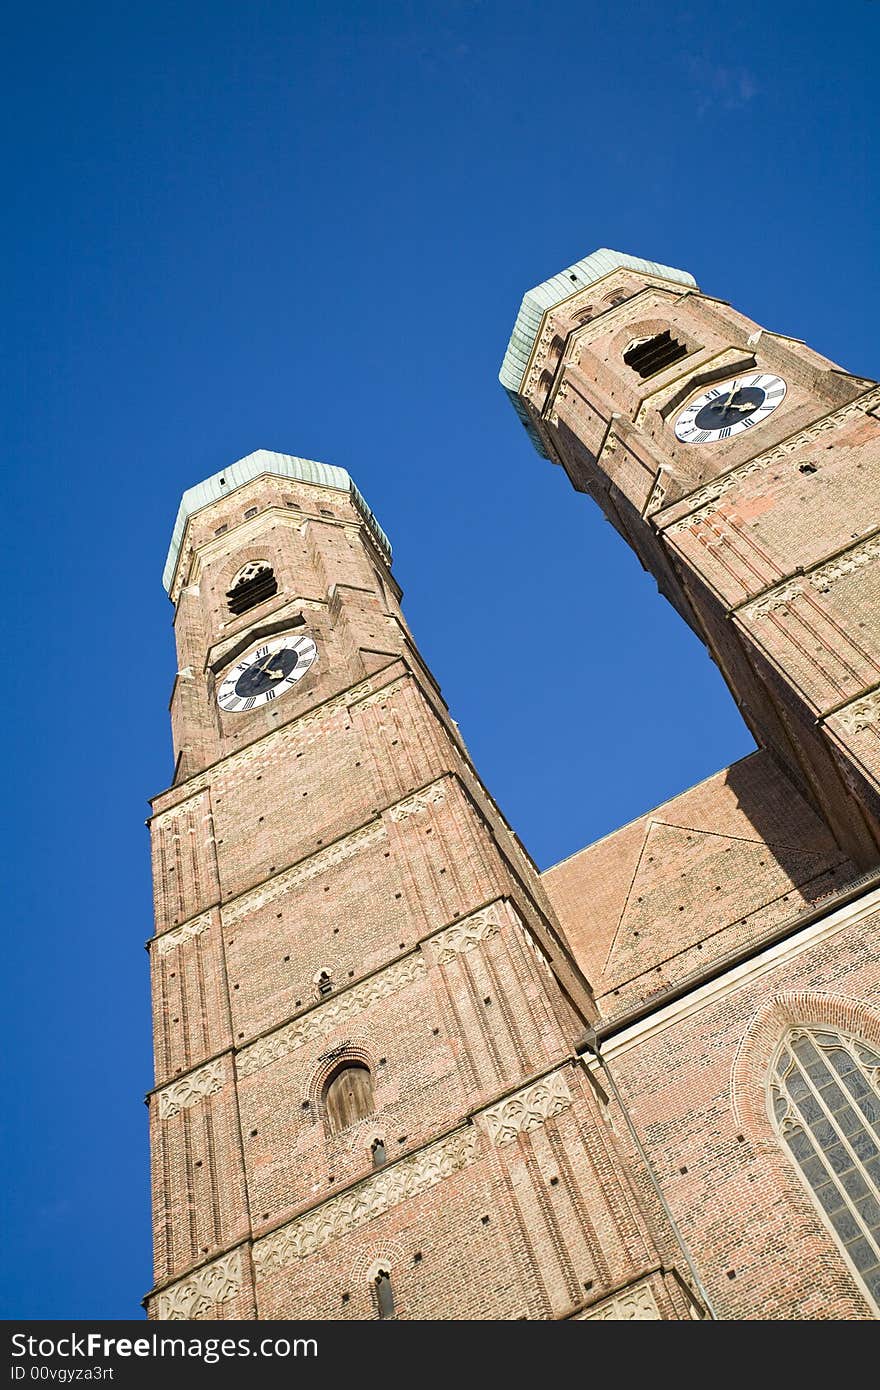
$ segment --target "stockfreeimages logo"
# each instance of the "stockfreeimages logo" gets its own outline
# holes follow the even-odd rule
[[[199,1360],[209,1365],[225,1359],[260,1358],[318,1357],[318,1344],[315,1338],[199,1338],[169,1337],[156,1333],[143,1337],[107,1337],[102,1332],[69,1333],[55,1338],[16,1333],[11,1337],[11,1352],[14,1362],[11,1371],[11,1380],[55,1380],[65,1383],[70,1381],[113,1379],[113,1368],[94,1364],[87,1367],[46,1366],[45,1361],[78,1359],[95,1362],[101,1359],[132,1358],[144,1360],[168,1358]]]

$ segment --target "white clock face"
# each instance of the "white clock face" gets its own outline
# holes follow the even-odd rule
[[[767,373],[753,372],[710,388],[689,403],[676,419],[675,432],[678,439],[689,444],[702,444],[725,439],[744,432],[762,423],[781,403],[785,396],[787,388],[783,378]]]
[[[267,642],[251,650],[231,669],[218,689],[217,698],[221,709],[230,712],[246,712],[276,699],[292,688],[308,671],[318,656],[316,646],[311,637],[286,635]]]

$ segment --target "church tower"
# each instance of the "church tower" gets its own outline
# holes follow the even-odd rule
[[[718,664],[760,750],[542,874],[575,958],[589,977],[599,1018],[588,1044],[595,1073],[613,1093],[721,1319],[870,1318],[880,1315],[880,676],[880,389],[784,334],[769,331],[698,288],[687,272],[601,249],[525,294],[502,367],[501,380],[539,452],[564,469],[576,491],[592,496]]]
[[[724,302],[701,292],[687,272],[604,249],[571,266],[524,296],[500,377],[539,451],[563,467],[576,490],[592,495],[667,597],[708,646],[759,745],[768,748],[854,861],[867,869],[880,858],[880,520],[880,387],[845,371],[800,341],[762,328]]]
[[[708,1315],[699,1277],[626,1122],[610,1120],[608,1092],[581,1052],[599,1018],[589,985],[574,960],[539,875],[482,784],[402,615],[388,540],[344,470],[260,450],[184,493],[164,577],[175,611],[178,668],[170,701],[175,761],[172,787],[155,799],[151,816],[157,932],[150,943],[157,1083],[149,1096],[155,1228],[155,1284],[146,1304],[152,1318],[688,1318]]]

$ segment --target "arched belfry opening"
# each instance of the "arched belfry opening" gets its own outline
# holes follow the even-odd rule
[[[240,570],[226,596],[229,612],[235,616],[240,615],[275,595],[278,590],[278,583],[272,568],[266,560],[256,560],[248,563]]]

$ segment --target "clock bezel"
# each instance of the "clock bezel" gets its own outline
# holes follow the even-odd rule
[[[787,382],[775,373],[751,369],[748,373],[736,375],[703,388],[698,395],[687,403],[675,418],[674,431],[677,442],[689,445],[716,443],[738,436],[763,423],[785,400],[788,390]],[[710,430],[698,430],[689,437],[683,431],[686,421],[689,431],[693,430],[695,420],[701,410],[734,384],[739,390],[756,389],[764,391],[764,400],[750,412],[728,425]]]
[[[314,639],[306,634],[292,634],[288,633],[272,639],[255,643],[231,667],[217,688],[216,697],[219,708],[225,713],[248,713],[274,701],[293,688],[310,671],[318,656],[318,649]],[[241,697],[236,692],[236,686],[241,678],[255,663],[280,650],[294,650],[297,654],[297,661],[293,671],[264,691],[250,697]]]

